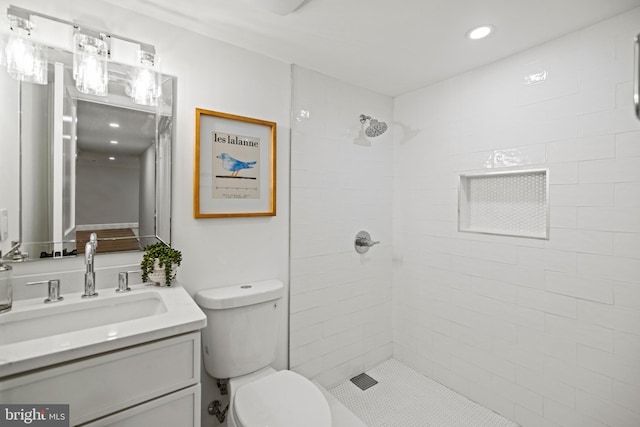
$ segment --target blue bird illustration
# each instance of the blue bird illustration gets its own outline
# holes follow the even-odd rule
[[[238,174],[241,170],[253,168],[253,166],[257,163],[256,161],[248,162],[244,162],[236,159],[230,156],[226,153],[222,153],[216,157],[222,160],[222,164],[223,168],[231,172],[231,176],[238,176]]]

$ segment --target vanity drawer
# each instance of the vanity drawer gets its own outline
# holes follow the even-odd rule
[[[200,332],[195,332],[107,353],[48,368],[34,371],[0,381],[0,399],[3,403],[30,404],[42,404],[57,403],[70,405],[71,425],[77,425],[111,414],[183,388],[200,383]]]
[[[143,426],[164,427],[200,427],[201,415],[200,411],[201,393],[199,384],[137,406],[83,425],[81,427],[139,427]]]

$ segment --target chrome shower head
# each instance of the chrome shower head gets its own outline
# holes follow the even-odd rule
[[[365,130],[365,134],[369,137],[376,137],[381,135],[389,128],[385,122],[381,122],[377,120],[372,118],[372,117],[361,114],[360,117],[360,121],[363,125],[369,119],[369,126]]]

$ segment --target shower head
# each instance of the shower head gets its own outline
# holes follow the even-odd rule
[[[369,126],[365,130],[365,134],[369,137],[376,137],[381,135],[389,128],[385,122],[381,122],[377,120],[372,118],[372,117],[361,114],[360,117],[360,121],[363,125],[369,119]]]

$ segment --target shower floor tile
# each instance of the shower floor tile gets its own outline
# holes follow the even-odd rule
[[[394,359],[389,359],[366,373],[380,383],[364,391],[361,390],[349,380],[328,390],[331,394],[370,427],[518,427],[515,423],[466,398],[454,391],[422,375]]]

